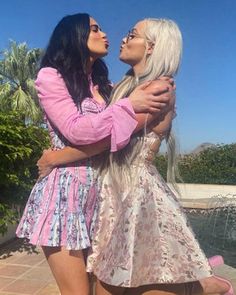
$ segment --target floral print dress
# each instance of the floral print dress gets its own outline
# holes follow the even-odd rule
[[[35,245],[55,247],[59,246],[63,246],[68,249],[78,250],[90,247],[91,243],[90,235],[93,229],[93,225],[96,217],[97,197],[98,192],[96,171],[93,167],[93,159],[88,159],[56,168],[46,177],[41,180],[37,181],[31,192],[22,217],[18,226],[16,233],[18,237],[29,239],[29,242]],[[50,68],[42,68],[39,73],[35,84],[38,92],[40,103],[45,114],[51,141],[51,148],[57,150],[71,144],[77,145],[94,143],[110,135],[111,137],[111,150],[116,150],[126,145],[137,123],[133,109],[128,99],[124,99],[113,106],[105,108],[105,103],[99,103],[92,97],[85,98],[82,103],[80,110],[74,103],[61,76],[56,69]],[[90,79],[90,89],[92,94],[94,86]]]
[[[135,184],[133,188],[128,187],[121,194],[117,195],[110,177],[107,173],[102,180],[99,197],[98,218],[96,222],[94,238],[92,244],[92,251],[88,258],[88,271],[94,272],[98,279],[110,285],[126,287],[135,287],[150,284],[179,283],[195,281],[205,277],[211,276],[211,269],[205,256],[198,244],[175,195],[162,178],[153,163],[152,145],[160,146],[161,139],[152,131],[144,136],[144,143],[141,154],[130,167],[131,176]]]

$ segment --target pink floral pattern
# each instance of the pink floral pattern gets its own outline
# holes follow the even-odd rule
[[[37,181],[32,190],[16,232],[17,237],[29,239],[30,243],[43,246],[63,246],[69,249],[78,250],[90,247],[90,235],[93,231],[97,208],[97,176],[96,171],[93,167],[95,157],[91,158],[55,168],[48,176],[41,180]],[[35,84],[41,107],[44,112],[50,136],[52,149],[61,149],[68,145],[81,145],[94,143],[111,135],[111,151],[116,151],[126,145],[129,141],[131,135],[137,124],[132,106],[128,98],[124,98],[111,106],[107,107],[105,103],[100,103],[93,97],[88,97],[83,100],[80,107],[75,104],[69,93],[65,83],[62,77],[56,69],[48,67],[40,69]],[[97,86],[93,84],[92,79],[89,79],[91,94]]]
[[[31,244],[43,246],[50,246],[52,247],[63,246],[69,249],[78,250],[87,248],[91,246],[90,239],[90,235],[93,229],[96,218],[97,202],[97,195],[98,191],[96,177],[96,172],[93,168],[93,158],[54,168],[52,172],[46,177],[41,180],[37,181],[32,190],[25,208],[24,212],[17,229],[16,234],[19,238],[27,238]],[[61,133],[47,120],[48,128],[50,135],[52,149],[60,149],[70,144]],[[82,103],[83,114],[98,113],[105,109],[105,104],[99,104],[92,98],[86,98]]]

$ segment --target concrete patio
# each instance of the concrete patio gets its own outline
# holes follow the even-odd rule
[[[59,295],[60,293],[41,250],[41,249],[32,246],[21,240],[14,240],[0,249],[0,295],[29,295],[33,294],[42,295]],[[224,265],[215,269],[216,274],[221,275],[231,280],[236,291],[236,269],[226,265]]]
[[[15,240],[5,245],[1,250],[0,248],[0,294],[3,295],[27,295],[31,294],[44,295],[56,295],[60,294],[54,279],[51,273],[47,263],[41,249],[32,246],[20,240]]]
[[[25,241],[17,239],[13,239],[13,240],[2,245],[0,243],[0,295],[29,295],[33,294],[42,295],[59,295],[60,293],[41,249],[30,245]],[[212,209],[210,199],[206,198],[202,194],[201,198],[183,198],[180,200],[183,206],[183,207],[193,209]],[[215,273],[231,280],[234,288],[236,291],[236,269],[227,265],[223,265],[214,269]],[[13,227],[12,231],[14,237],[15,230]]]

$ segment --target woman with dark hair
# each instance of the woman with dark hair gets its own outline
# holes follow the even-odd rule
[[[129,142],[131,134],[136,131],[144,124],[143,114],[137,115],[133,112],[154,112],[153,118],[159,115],[161,109],[165,107],[172,94],[166,90],[172,87],[169,81],[157,81],[153,90],[145,91],[147,84],[136,89],[125,98],[111,106],[105,108],[112,88],[108,76],[107,67],[101,58],[107,54],[109,44],[105,34],[101,30],[95,20],[87,14],[75,14],[63,18],[58,24],[53,32],[41,64],[41,69],[35,82],[40,102],[45,114],[51,140],[51,145],[54,150],[59,150],[72,144],[79,146],[86,160],[73,163],[54,169],[49,176],[37,181],[31,193],[22,218],[17,229],[17,237],[28,238],[31,244],[41,245],[54,275],[62,295],[73,294],[89,294],[88,280],[85,268],[84,258],[82,250],[90,247],[90,235],[96,215],[96,201],[97,191],[96,172],[93,167],[94,160],[87,157],[104,149],[104,145],[114,151],[123,147]],[[95,151],[93,145],[88,145],[99,141]],[[155,94],[161,94],[158,98]]]

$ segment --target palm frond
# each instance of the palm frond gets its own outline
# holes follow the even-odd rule
[[[12,90],[11,87],[10,83],[6,83],[4,84],[0,84],[0,110],[2,111],[6,111],[11,110],[11,102],[10,98]]]
[[[19,112],[28,119],[33,122],[38,121],[41,116],[41,111],[39,107],[37,96],[34,86],[34,82],[37,73],[39,61],[41,57],[42,51],[41,49],[29,49],[27,43],[22,43],[18,44],[17,42],[11,40],[8,48],[0,53],[1,57],[0,62],[0,107],[10,108],[10,110]]]
[[[11,98],[11,110],[19,112],[28,120],[34,121],[38,119],[40,112],[40,111],[36,104],[30,95],[28,95],[25,91],[24,92],[20,86],[14,93]]]

